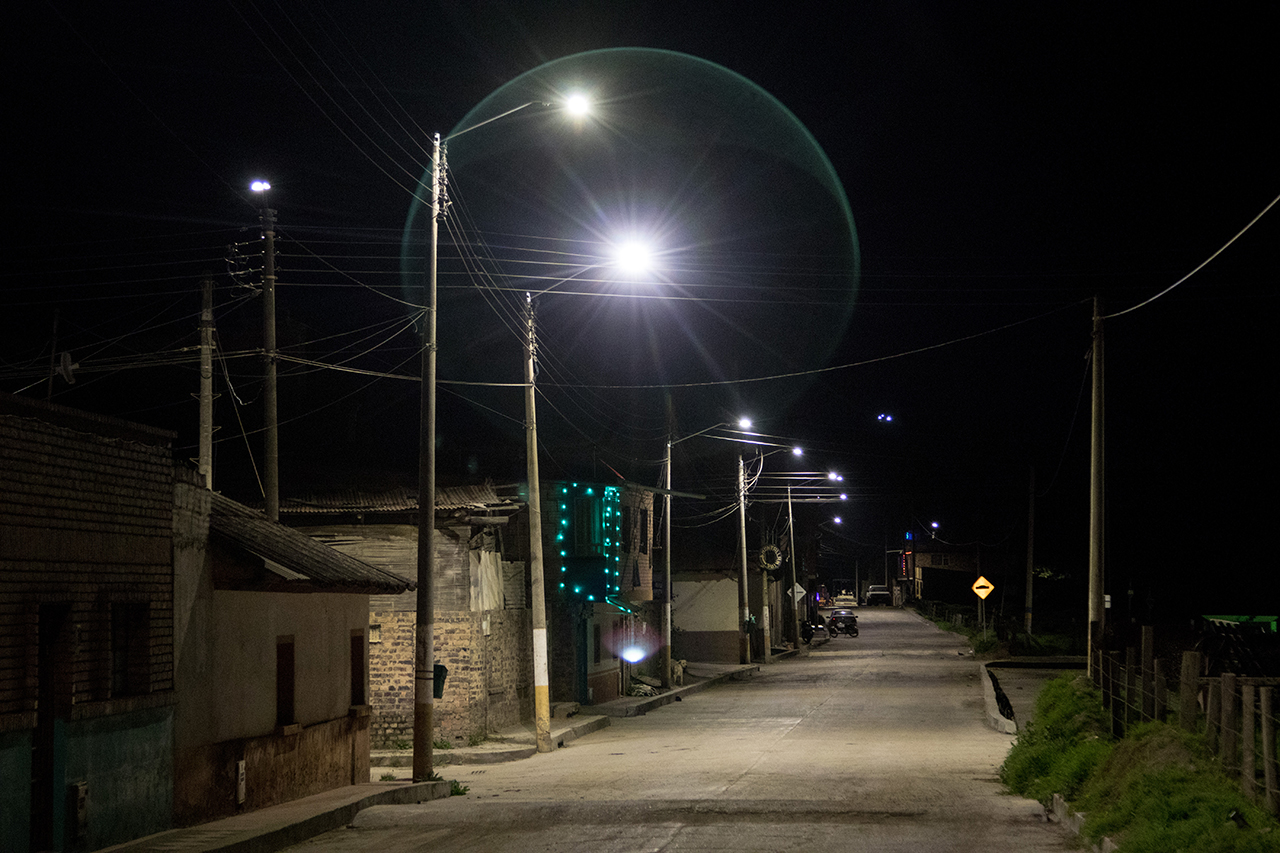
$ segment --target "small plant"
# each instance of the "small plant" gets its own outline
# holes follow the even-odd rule
[[[391,745],[394,750],[409,750],[411,747],[411,741],[402,739],[393,740]]]
[[[392,773],[383,773],[380,778],[380,780],[385,782],[390,781],[395,781],[397,777]]]
[[[469,786],[462,785],[456,780],[450,780],[450,796],[459,796],[467,794],[469,791]]]
[[[487,740],[487,735],[483,732],[474,732],[469,735],[467,740],[468,746],[473,747],[478,746]]]
[[[437,739],[432,741],[433,748],[439,750],[445,750],[452,749],[453,745],[450,741],[443,739]]]

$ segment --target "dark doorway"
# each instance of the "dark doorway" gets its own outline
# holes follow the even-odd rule
[[[32,756],[31,821],[31,850],[63,849],[65,831],[64,790],[67,728],[72,702],[72,648],[70,604],[40,604],[39,611],[37,676],[37,713]]]

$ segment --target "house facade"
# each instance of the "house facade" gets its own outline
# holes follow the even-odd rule
[[[368,671],[368,610],[371,595],[399,595],[412,588],[410,581],[354,559],[197,484],[192,475],[182,471],[176,485],[177,508],[174,514],[176,705],[174,721],[174,821],[182,826],[264,807],[369,780],[370,718]]]
[[[461,743],[533,719],[533,670],[531,630],[527,488],[519,484],[496,488],[487,484],[436,489],[434,639],[436,660],[449,670],[442,696],[434,702],[435,739]],[[641,488],[624,485],[561,482],[542,485],[543,579],[547,605],[551,697],[554,702],[591,704],[623,695],[636,668],[656,673],[652,659],[659,642],[660,619],[653,600],[653,494]],[[304,494],[281,501],[281,518],[300,532],[373,565],[416,580],[417,564],[417,495],[407,490],[351,490]],[[408,746],[413,740],[415,594],[371,596],[369,609],[371,741],[376,748]],[[634,654],[645,654],[638,664],[625,659]]]
[[[351,559],[199,485],[193,473],[173,466],[170,433],[56,406],[0,395],[0,836],[4,850],[94,850],[169,829],[369,780],[367,631],[369,595],[402,593],[410,582]]]
[[[0,835],[7,850],[91,850],[165,829],[171,824],[173,779],[172,743],[177,695],[175,688],[172,529],[174,480],[169,432],[0,394]]]
[[[436,575],[433,622],[435,659],[449,671],[442,697],[434,700],[435,739],[459,744],[532,717],[532,656],[526,563],[506,558],[520,549],[511,541],[516,527],[508,522],[524,505],[496,495],[489,485],[437,489],[437,515],[433,541]],[[417,581],[417,494],[403,489],[341,490],[300,494],[282,501],[281,519],[308,536],[343,553]],[[416,592],[371,595],[365,617],[369,636],[370,734],[374,748],[406,747],[413,742]]]

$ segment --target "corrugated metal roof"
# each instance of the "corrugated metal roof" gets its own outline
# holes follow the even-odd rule
[[[211,534],[218,534],[240,550],[262,559],[266,568],[280,580],[272,588],[372,594],[377,593],[397,594],[413,588],[414,584],[394,573],[372,566],[278,523],[270,521],[262,513],[213,492],[210,519]]]
[[[333,489],[322,492],[314,491],[282,499],[280,505],[280,513],[294,515],[345,512],[393,512],[402,511],[415,512],[419,509],[417,489],[398,488],[371,490],[356,488]],[[480,485],[436,488],[436,510],[476,509],[508,507],[513,509],[520,505],[508,499],[498,497],[491,483]]]

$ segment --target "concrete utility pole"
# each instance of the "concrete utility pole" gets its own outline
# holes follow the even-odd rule
[[[213,490],[212,458],[213,408],[213,381],[212,360],[213,338],[213,290],[214,284],[211,274],[206,273],[202,281],[202,306],[200,322],[200,371],[199,404],[198,471],[206,489]]]
[[[264,485],[266,514],[271,521],[278,521],[279,513],[278,407],[275,287],[276,283],[275,258],[275,211],[266,206],[266,188],[262,189],[264,205],[260,212],[264,245],[263,307],[264,372],[264,423],[265,437],[264,460]]]
[[[787,505],[790,561],[791,565],[790,576],[790,587],[787,591],[786,595],[792,602],[789,634],[793,647],[798,649],[800,645],[799,612],[799,600],[796,596],[796,589],[798,585],[797,556],[795,548],[794,525],[794,518],[792,508],[792,495],[791,486],[787,485]]]
[[[443,147],[438,134],[434,137],[427,292],[427,307],[424,313],[424,341],[421,371],[419,472],[416,619],[415,624],[415,682],[413,746],[413,781],[430,781],[433,775],[434,677],[434,563],[436,388],[437,335],[437,268],[439,219],[442,212],[441,191],[444,178]]]
[[[771,648],[771,634],[769,604],[769,579],[768,572],[761,563],[760,568],[762,601],[761,612],[762,644],[762,661],[767,664],[772,663]],[[761,530],[762,540],[765,532]]]
[[[747,664],[751,663],[750,640],[748,631],[749,617],[746,523],[746,494],[745,471],[743,457],[740,450],[738,464],[738,485],[740,516],[740,571],[739,586],[740,632],[740,664]]]
[[[538,445],[536,423],[534,369],[536,354],[536,331],[534,309],[531,294],[526,294],[527,310],[527,329],[525,371],[526,443],[529,497],[528,501],[530,532],[530,577],[531,581],[535,706],[535,727],[536,745],[539,752],[549,752],[553,749],[550,736],[549,670],[546,613],[543,571],[542,532],[540,505],[540,479],[538,461]]]
[[[672,438],[669,432],[666,447],[665,471],[664,544],[664,574],[665,580],[663,610],[663,642],[660,679],[662,687],[669,689],[671,685],[671,663],[672,659],[671,640],[672,609],[671,568],[672,455]]]
[[[1093,673],[1095,651],[1101,648],[1106,619],[1104,601],[1105,577],[1105,389],[1103,319],[1098,298],[1095,296],[1093,305],[1092,380],[1092,405],[1090,503],[1089,584],[1088,618],[1089,622],[1088,657],[1089,675]]]

